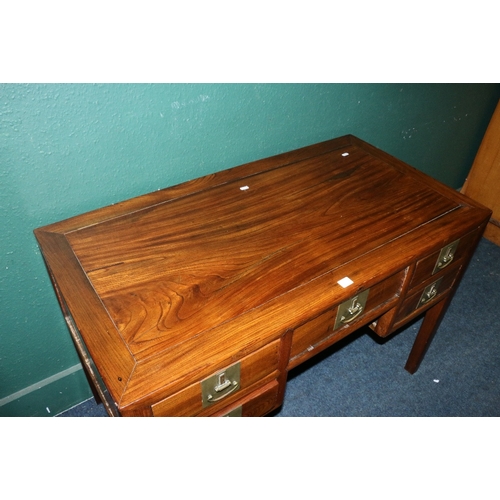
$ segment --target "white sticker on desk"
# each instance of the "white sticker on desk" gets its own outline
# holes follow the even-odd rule
[[[350,278],[346,277],[343,278],[337,282],[338,284],[344,288],[345,288],[353,284],[353,282]]]

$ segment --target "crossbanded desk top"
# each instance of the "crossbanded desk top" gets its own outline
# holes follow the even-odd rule
[[[428,318],[414,349],[408,370],[415,371],[492,212],[401,161],[350,135],[216,173],[34,230],[74,342],[93,385],[111,415],[223,414],[243,406],[242,414],[265,414],[280,405],[285,393],[287,371],[367,323],[379,336],[387,336],[418,315],[425,313]],[[212,405],[204,399],[201,381],[216,375],[216,400]],[[226,367],[242,362],[238,380],[228,382]],[[436,267],[443,258],[442,269]]]

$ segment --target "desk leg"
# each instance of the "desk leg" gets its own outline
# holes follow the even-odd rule
[[[414,374],[417,370],[427,350],[445,312],[451,297],[449,295],[448,297],[436,304],[427,311],[408,358],[405,368],[409,373]]]

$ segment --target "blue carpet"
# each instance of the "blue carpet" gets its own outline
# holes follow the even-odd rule
[[[451,304],[418,371],[413,376],[403,369],[420,324],[420,320],[406,327],[389,338],[382,341],[367,329],[363,329],[325,351],[309,362],[290,372],[284,403],[273,415],[277,417],[324,416],[367,417],[371,416],[402,417],[500,416],[500,248],[483,237]],[[89,400],[59,415],[65,417],[93,417],[106,416],[105,408]]]

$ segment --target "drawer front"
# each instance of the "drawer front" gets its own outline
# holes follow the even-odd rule
[[[290,358],[292,359],[309,352],[313,351],[316,345],[322,342],[337,332],[345,330],[351,325],[355,325],[364,319],[373,312],[379,309],[385,304],[398,297],[404,277],[404,272],[401,272],[373,286],[369,289],[363,309],[360,314],[355,313],[351,316],[353,319],[348,318],[344,324],[339,318],[339,308],[353,304],[352,311],[356,308],[358,301],[353,298],[331,309],[294,330]],[[363,292],[357,295],[362,296]]]
[[[265,415],[279,406],[279,404],[282,402],[278,401],[279,393],[279,383],[275,380],[238,401],[237,404],[230,406],[219,412],[214,413],[210,416],[235,417],[257,417]]]
[[[418,261],[410,285],[410,289],[413,289],[432,276],[436,276],[436,278],[447,270],[453,264],[457,262],[466,255],[475,241],[478,232],[474,231],[462,237],[449,242],[443,247],[432,254]]]
[[[401,306],[399,311],[396,316],[395,323],[397,324],[413,315],[419,314],[427,307],[438,301],[452,286],[460,270],[461,266],[455,265],[448,273],[435,277],[435,279],[429,280],[424,284],[414,290],[411,295],[406,298]]]
[[[206,415],[213,413],[242,398],[261,386],[277,377],[281,340],[276,340],[263,348],[241,359],[238,366],[238,381],[233,390],[231,386],[219,393],[213,392],[216,396],[213,403],[204,404],[202,394],[202,381],[197,382],[169,397],[151,406],[154,416],[183,416]],[[220,370],[215,371],[213,375],[223,385],[227,383],[231,384],[234,379],[234,368],[236,363]],[[228,373],[222,377],[217,375]]]

